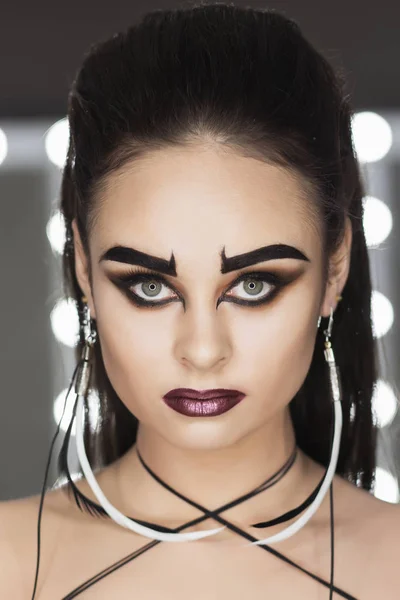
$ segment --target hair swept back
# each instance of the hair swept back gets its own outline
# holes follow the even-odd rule
[[[211,140],[221,147],[283,167],[300,176],[307,193],[305,199],[322,235],[325,264],[343,239],[345,216],[350,217],[353,233],[350,272],[335,314],[332,342],[342,381],[343,428],[337,473],[360,487],[371,491],[375,472],[376,432],[371,406],[372,393],[377,377],[376,349],[372,331],[370,267],[362,221],[364,190],[351,136],[351,107],[344,91],[345,79],[305,38],[296,22],[273,10],[238,7],[230,4],[217,3],[170,10],[156,10],[148,13],[136,24],[106,40],[91,46],[72,84],[68,100],[69,150],[62,178],[60,208],[65,220],[67,237],[63,255],[64,289],[66,296],[76,301],[81,325],[76,357],[80,358],[84,341],[82,326],[82,294],[76,278],[71,222],[76,219],[85,250],[90,260],[89,241],[108,176],[130,162],[156,149],[200,144]],[[319,329],[310,369],[302,386],[289,404],[298,446],[312,458],[327,467],[330,453],[330,430],[332,414],[328,372],[323,353],[323,333]],[[135,443],[138,422],[116,394],[105,371],[100,345],[96,342],[91,387],[99,396],[99,427],[94,433],[90,427],[86,400],[85,445],[89,461],[93,468],[106,466],[121,456]],[[59,476],[65,476],[67,435],[58,457]]]

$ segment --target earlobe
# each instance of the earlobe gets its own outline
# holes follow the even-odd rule
[[[90,310],[91,316],[94,320],[96,318],[94,305],[91,290],[88,274],[88,260],[82,244],[81,239],[75,219],[70,223],[73,231],[74,253],[75,259],[75,269],[77,280],[82,292],[82,296],[85,296]]]

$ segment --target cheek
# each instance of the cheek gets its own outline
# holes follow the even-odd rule
[[[133,413],[139,417],[140,411],[136,406],[142,398],[146,401],[153,390],[160,393],[171,380],[170,371],[170,358],[171,334],[160,312],[158,314],[144,311],[140,314],[137,309],[128,306],[115,311],[104,310],[103,314],[96,306],[98,318],[98,330],[101,341],[102,356],[107,374],[113,387],[120,398]]]
[[[301,321],[298,312],[294,311],[285,314],[283,318],[279,318],[276,314],[261,319],[247,319],[237,330],[235,345],[238,354],[236,363],[242,374],[243,386],[247,385],[249,392],[258,395],[262,400],[268,399],[268,406],[278,408],[288,404],[303,384],[310,367],[314,350],[316,333],[314,313],[304,314]],[[242,378],[238,376],[238,386]]]

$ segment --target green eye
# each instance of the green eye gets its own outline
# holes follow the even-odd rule
[[[155,298],[162,301],[166,299],[165,295],[157,298],[162,292],[162,288],[166,284],[151,277],[134,285],[140,289],[134,291],[133,293],[139,296],[143,300],[150,298],[154,299]],[[262,280],[250,276],[241,281],[232,288],[230,288],[230,292],[237,287],[242,286],[244,293],[248,295],[247,298],[241,298],[246,300],[253,296],[257,299],[259,295],[265,293],[265,286],[271,285],[266,280]],[[168,285],[166,286],[170,289]]]
[[[236,285],[232,288],[230,288],[230,291],[235,288],[242,285],[243,286],[243,290],[246,295],[248,294],[247,298],[241,298],[246,300],[250,297],[254,297],[258,300],[260,295],[265,296],[265,288],[270,285],[266,278],[262,279],[254,277],[249,276],[241,281]]]
[[[163,284],[161,282],[153,280],[149,280],[148,282],[143,282],[141,283],[142,289],[146,290],[145,291],[145,294],[150,296],[151,297],[157,296],[160,292],[159,291]]]
[[[289,278],[287,275],[283,277],[268,272],[259,271],[243,274],[238,277],[217,304],[224,300],[246,306],[254,306],[266,303],[272,299],[286,283]],[[173,302],[183,300],[180,293],[176,292],[162,275],[149,273],[138,269],[133,270],[119,278],[126,292],[136,305],[146,307],[162,306]],[[239,295],[231,292],[241,286]],[[172,291],[172,295],[168,291]]]

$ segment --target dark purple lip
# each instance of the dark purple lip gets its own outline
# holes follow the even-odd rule
[[[188,388],[175,388],[164,395],[163,398],[167,400],[172,399],[184,398],[189,399],[201,401],[216,399],[222,397],[238,396],[238,395],[242,396],[246,395],[238,390],[219,388],[214,389],[202,390],[196,390]]]
[[[214,397],[208,400],[201,399],[201,400],[181,396],[177,397],[164,398],[164,402],[171,408],[177,412],[190,417],[208,417],[220,415],[228,411],[241,401],[246,394],[229,395]]]

